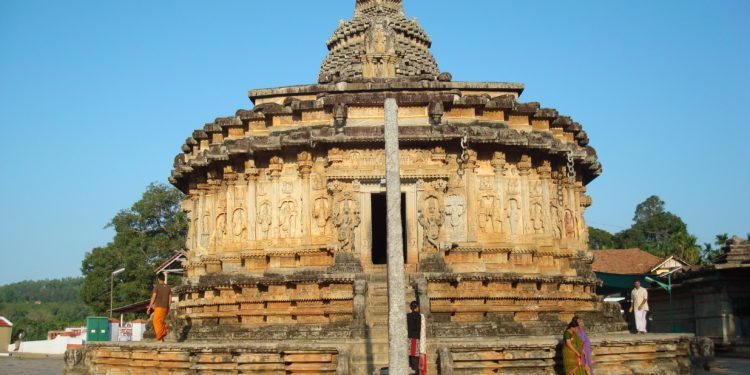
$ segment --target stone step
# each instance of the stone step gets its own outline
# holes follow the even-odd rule
[[[367,319],[367,323],[372,326],[373,325],[383,325],[387,326],[388,322],[388,318],[387,315],[379,315],[377,316],[370,317]],[[387,327],[386,330],[387,332]]]

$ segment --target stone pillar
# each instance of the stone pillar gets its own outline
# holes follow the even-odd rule
[[[279,209],[281,193],[280,179],[283,169],[283,160],[277,156],[270,158],[268,174],[269,173],[271,188],[271,227],[269,231],[269,238],[279,239],[281,236],[279,229],[280,218],[279,217]]]
[[[476,217],[477,211],[478,213],[477,200],[473,198],[477,195],[478,190],[475,172],[477,158],[477,154],[472,150],[467,150],[469,157],[464,167],[465,169],[464,183],[466,187],[466,194],[467,214]],[[478,233],[477,224],[477,220],[471,219],[467,223],[467,237],[468,241],[478,241],[477,231]]]
[[[442,375],[454,375],[453,368],[453,361],[452,354],[448,348],[444,346],[438,348],[439,365],[439,373]]]
[[[259,172],[255,167],[254,160],[246,162],[245,174],[246,172],[247,190],[246,200],[247,212],[247,239],[251,241],[257,240],[257,219],[256,221],[257,209],[256,186],[258,180]]]
[[[389,310],[389,374],[396,375],[408,375],[408,349],[406,337],[407,328],[406,324],[403,247],[401,220],[401,191],[398,128],[398,106],[395,98],[386,98],[385,103],[385,144],[386,164],[388,247],[388,288]]]
[[[310,207],[312,203],[311,196],[311,188],[310,177],[313,165],[312,155],[308,152],[305,151],[298,154],[298,169],[302,182],[301,206],[302,228],[303,237],[309,238],[312,234],[311,225],[311,216]]]

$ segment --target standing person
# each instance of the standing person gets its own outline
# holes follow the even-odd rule
[[[165,320],[169,310],[171,299],[171,290],[166,281],[166,277],[164,273],[157,274],[158,283],[154,287],[151,299],[147,311],[149,315],[152,309],[154,313],[152,322],[154,327],[157,342],[158,340],[163,342],[167,332]]]
[[[631,293],[631,302],[630,313],[634,313],[636,328],[638,334],[647,334],[647,315],[649,310],[648,301],[648,293],[646,289],[641,287],[639,279],[634,282],[634,288]]]
[[[581,340],[583,344],[582,348],[583,350],[583,356],[582,360],[584,366],[585,365],[589,375],[593,374],[593,366],[592,347],[590,339],[586,335],[584,327],[583,320],[579,318],[578,321],[579,326],[576,333]]]
[[[426,374],[426,324],[424,315],[420,313],[419,305],[415,300],[410,303],[411,313],[407,313],[407,330],[409,342],[409,364],[414,374]]]
[[[575,315],[568,325],[564,333],[564,343],[562,352],[563,356],[564,375],[592,375],[592,370],[590,366],[591,358],[590,348],[587,350],[579,332],[583,332],[582,319]]]

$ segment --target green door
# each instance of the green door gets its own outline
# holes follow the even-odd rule
[[[109,341],[109,323],[108,318],[104,317],[86,317],[87,337],[87,341],[96,342]]]

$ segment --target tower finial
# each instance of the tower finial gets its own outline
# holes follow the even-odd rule
[[[380,14],[388,15],[389,14],[395,14],[401,16],[405,16],[405,13],[403,9],[403,0],[356,0],[355,9],[355,18],[365,16]]]

